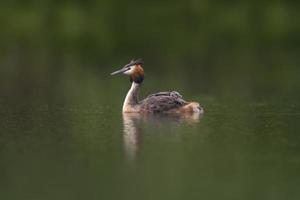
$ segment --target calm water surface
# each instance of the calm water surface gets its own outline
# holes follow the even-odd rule
[[[299,103],[292,101],[284,103],[243,101],[233,100],[222,102],[206,100],[204,104],[205,112],[203,116],[180,116],[121,114],[119,105],[114,103],[96,104],[61,104],[27,103],[9,107],[2,105],[0,113],[1,124],[0,145],[0,199],[146,199],[288,199],[299,199],[300,171],[300,140],[298,132],[300,116]]]
[[[94,0],[82,1],[59,0],[31,1],[1,0],[0,5],[0,200],[300,200],[300,50],[299,1],[196,1],[142,1],[98,1]],[[205,112],[202,116],[180,116],[121,114],[122,103],[129,86],[128,77],[120,76],[111,77],[110,73],[119,69],[131,59],[144,58],[145,79],[141,93],[143,97],[155,92],[176,90],[182,94],[186,100],[198,101],[203,105]]]

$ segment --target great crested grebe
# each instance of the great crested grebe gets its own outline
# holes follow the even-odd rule
[[[130,80],[132,83],[132,85],[126,96],[123,106],[123,113],[141,113],[145,112],[156,113],[203,113],[203,109],[198,102],[189,102],[185,101],[179,93],[175,91],[169,92],[161,92],[149,95],[148,97],[141,101],[138,101],[138,95],[140,87],[144,79],[144,71],[142,67],[143,62],[141,59],[133,60],[128,64],[127,64],[121,69],[110,74],[115,75],[121,73],[130,76]]]

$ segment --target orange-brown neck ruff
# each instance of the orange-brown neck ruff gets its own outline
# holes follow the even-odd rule
[[[134,81],[136,83],[141,84],[143,82],[144,78],[144,71],[142,67],[140,66],[142,65],[136,65],[135,69],[133,73],[130,77],[130,81],[132,82]]]

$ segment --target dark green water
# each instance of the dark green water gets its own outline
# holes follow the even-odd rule
[[[130,0],[126,1],[104,0],[73,1],[65,0],[45,0],[41,1],[0,1],[0,200],[117,200],[121,199],[140,200],[258,200],[300,200],[300,194],[300,56],[300,10],[298,1],[208,1],[204,0],[162,1]],[[108,76],[111,72],[120,68],[132,59],[144,58],[146,74],[141,96],[160,91],[177,90],[188,100],[200,101],[205,111],[203,116],[157,116],[122,115],[121,108],[129,83],[127,78]]]
[[[80,98],[81,94],[70,93],[65,96],[72,97],[69,102],[63,101],[58,89],[54,93],[57,97],[47,90],[47,97],[37,89],[18,100],[9,100],[2,98],[0,116],[1,133],[0,138],[0,199],[137,199],[279,199],[299,199],[300,169],[300,139],[299,135],[300,105],[295,99],[284,100],[254,100],[250,98],[219,98],[212,96],[191,96],[201,101],[206,111],[200,118],[193,116],[173,116],[122,114],[121,109],[123,98],[129,83],[120,77],[116,83],[112,84],[107,80],[105,87],[116,89],[109,91],[94,89],[102,86],[93,86],[90,92],[79,88],[78,93],[85,91],[85,95]]]

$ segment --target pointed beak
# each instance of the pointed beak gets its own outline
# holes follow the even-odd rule
[[[111,75],[114,75],[125,72],[125,71],[128,69],[125,68],[121,69],[111,73]]]

